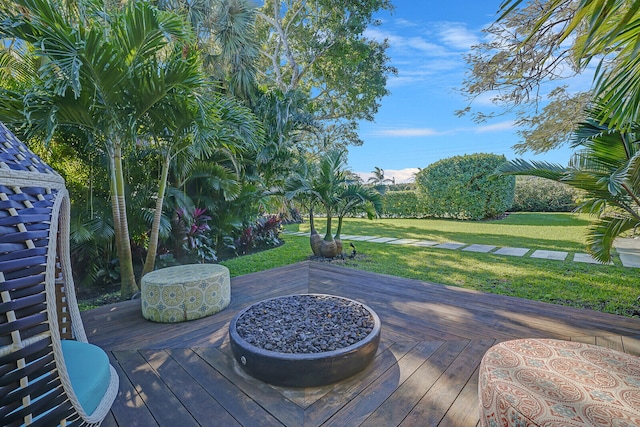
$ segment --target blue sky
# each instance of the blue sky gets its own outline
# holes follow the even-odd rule
[[[481,41],[483,28],[495,21],[501,0],[420,0],[394,0],[395,12],[377,15],[383,25],[368,29],[365,36],[376,39],[388,39],[390,43],[389,55],[393,66],[398,69],[398,76],[389,77],[388,84],[391,95],[384,98],[374,123],[368,122],[361,123],[360,135],[364,142],[363,146],[349,148],[349,167],[367,179],[374,167],[384,168],[386,177],[395,177],[397,182],[404,182],[415,171],[443,158],[480,152],[503,154],[509,159],[520,157],[566,164],[571,154],[568,146],[542,155],[517,156],[510,147],[519,142],[512,116],[506,115],[481,124],[474,123],[470,116],[459,118],[453,113],[467,105],[466,99],[455,90],[461,87],[467,69],[463,57],[472,45]],[[569,84],[569,89],[588,90],[592,80],[584,76],[562,83]],[[492,110],[488,96],[475,102],[471,107],[487,112]]]

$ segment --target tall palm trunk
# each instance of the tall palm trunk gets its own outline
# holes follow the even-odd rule
[[[112,167],[111,178],[112,181],[111,186],[115,191],[112,198],[112,211],[114,215],[114,224],[120,268],[121,288],[121,296],[124,298],[130,298],[138,289],[135,278],[126,210],[124,178],[122,163],[122,149],[120,141],[116,141],[112,150],[110,150],[110,162]]]
[[[164,158],[161,174],[158,187],[158,193],[156,201],[154,216],[149,239],[148,249],[144,266],[141,277],[154,270],[158,246],[159,235],[159,231],[162,213],[163,202],[166,191],[169,167],[170,165],[171,157],[167,155]]]
[[[343,222],[343,216],[339,214],[338,219],[338,224],[336,229],[336,233],[334,236],[334,240],[336,244],[337,249],[337,253],[340,254],[343,252],[343,246],[341,238],[341,233]]]
[[[331,212],[327,209],[326,229],[326,233],[324,239],[324,240],[329,241],[333,240],[332,231],[332,216]]]
[[[327,227],[326,234],[323,240],[322,239],[321,254],[322,256],[328,258],[334,258],[337,254],[337,245],[333,237],[331,232],[332,226],[332,214],[331,209],[327,207]]]

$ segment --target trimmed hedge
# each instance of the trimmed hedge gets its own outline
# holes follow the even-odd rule
[[[578,195],[577,191],[566,185],[552,180],[537,177],[527,176],[517,176],[516,181],[514,202],[510,210],[514,212],[572,212],[577,205],[576,200]]]
[[[426,216],[426,207],[423,198],[415,191],[388,191],[382,196],[383,202],[383,216],[390,218],[421,218]]]
[[[497,167],[506,161],[506,157],[493,154],[480,153],[471,155],[457,156],[441,160],[420,171],[416,176],[416,183],[426,199],[426,214],[435,217],[476,220],[497,217],[503,214],[511,207],[514,198],[515,176],[497,176],[493,175]]]

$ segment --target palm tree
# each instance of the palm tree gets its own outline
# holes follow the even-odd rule
[[[316,190],[315,186],[316,184],[315,177],[317,177],[317,164],[309,161],[304,157],[299,160],[298,165],[294,173],[287,177],[284,186],[284,195],[287,200],[294,200],[300,204],[302,208],[309,212],[310,232],[310,245],[315,256],[320,256],[320,250],[322,243],[322,238],[318,233],[315,227],[314,211],[319,199],[319,195]]]
[[[319,162],[318,173],[313,182],[313,186],[319,203],[323,206],[326,216],[326,231],[320,251],[322,256],[329,258],[337,256],[337,245],[332,234],[332,217],[336,213],[340,200],[342,194],[346,185],[346,151],[330,151],[321,157]]]
[[[198,48],[202,53],[204,65],[208,75],[217,81],[222,90],[242,99],[249,99],[255,93],[256,60],[259,50],[254,28],[256,7],[251,0],[159,0],[157,6],[163,10],[169,10],[184,15],[194,29],[198,39]]]
[[[367,183],[373,186],[380,194],[384,194],[386,190],[386,185],[388,184],[395,183],[395,181],[389,178],[385,178],[385,174],[384,170],[376,166],[372,172],[373,176],[368,179]]]
[[[603,113],[601,109],[596,108],[588,112],[589,119],[578,127],[575,133],[573,144],[574,148],[579,148],[566,168],[560,166],[542,162],[529,162],[522,160],[515,160],[500,167],[498,172],[503,174],[522,175],[531,175],[550,179],[584,191],[585,200],[578,210],[599,215],[588,229],[587,240],[588,251],[601,262],[610,262],[613,243],[616,237],[629,230],[634,230],[640,226],[640,142],[638,138],[640,125],[634,123],[628,131],[613,130],[610,123],[601,124],[599,120]]]
[[[392,183],[392,179],[387,178],[386,179],[384,170],[376,166],[372,172],[373,176],[372,176],[368,179],[367,183],[371,184],[375,186],[380,186]]]
[[[126,298],[137,290],[132,258],[126,208],[123,157],[127,150],[136,146],[141,129],[159,129],[158,121],[166,122],[166,112],[175,112],[187,104],[185,97],[189,98],[203,79],[195,50],[189,48],[193,38],[183,20],[174,14],[162,13],[146,2],[132,1],[120,9],[103,11],[103,3],[89,0],[74,3],[73,9],[67,9],[68,1],[20,0],[11,4],[3,3],[2,10],[5,17],[0,29],[3,36],[22,40],[35,47],[35,54],[45,60],[39,74],[45,88],[33,87],[25,99],[23,114],[32,132],[46,132],[50,139],[57,128],[80,128],[102,144],[109,160],[112,210],[121,277],[121,293]]]
[[[370,218],[380,213],[382,206],[380,195],[376,191],[356,183],[349,183],[347,178],[346,161],[346,151],[337,151],[326,152],[318,161],[312,163],[304,163],[297,173],[288,179],[285,186],[285,195],[289,200],[294,199],[307,208],[310,214],[311,238],[311,245],[315,255],[320,255],[330,258],[334,257],[341,252],[341,246],[340,235],[344,216],[351,213],[364,210]],[[318,205],[322,206],[326,215],[326,232],[322,240],[316,231],[313,217],[314,207]],[[336,235],[332,236],[333,216],[338,217],[338,223]]]
[[[341,234],[343,223],[343,218],[347,215],[353,213],[358,213],[364,211],[369,219],[373,218],[380,215],[382,211],[382,199],[379,192],[371,188],[365,187],[357,182],[353,184],[348,184],[340,195],[338,205],[336,211],[338,219],[338,224],[336,229],[336,233],[334,237],[338,250],[338,254],[342,253],[342,247]]]
[[[224,150],[231,155],[244,146],[257,146],[262,135],[259,124],[251,112],[229,98],[223,98],[212,93],[199,99],[195,96],[181,100],[186,104],[165,112],[166,119],[163,123],[160,117],[152,122],[163,127],[154,130],[152,137],[153,144],[161,155],[162,163],[161,174],[158,181],[158,189],[153,221],[150,234],[147,254],[142,275],[153,271],[158,248],[159,232],[162,215],[164,198],[168,182],[169,168],[177,157],[182,154],[180,164],[183,169],[193,163],[195,159],[210,157],[215,150]],[[195,95],[198,88],[194,86],[193,91]]]

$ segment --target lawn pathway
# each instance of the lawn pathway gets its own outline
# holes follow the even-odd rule
[[[386,244],[408,245],[422,247],[429,247],[448,250],[460,250],[470,252],[490,253],[500,255],[520,257],[528,257],[542,259],[562,261],[570,261],[583,263],[600,264],[600,262],[594,259],[589,253],[574,253],[572,260],[568,252],[560,251],[543,250],[539,249],[534,251],[528,248],[510,247],[502,247],[480,244],[473,244],[457,242],[442,242],[412,239],[369,236],[343,235],[341,240],[363,241]],[[615,241],[614,245],[618,253],[622,266],[633,268],[640,268],[640,238],[620,238]],[[308,236],[308,232],[285,231],[282,233],[299,236]]]

